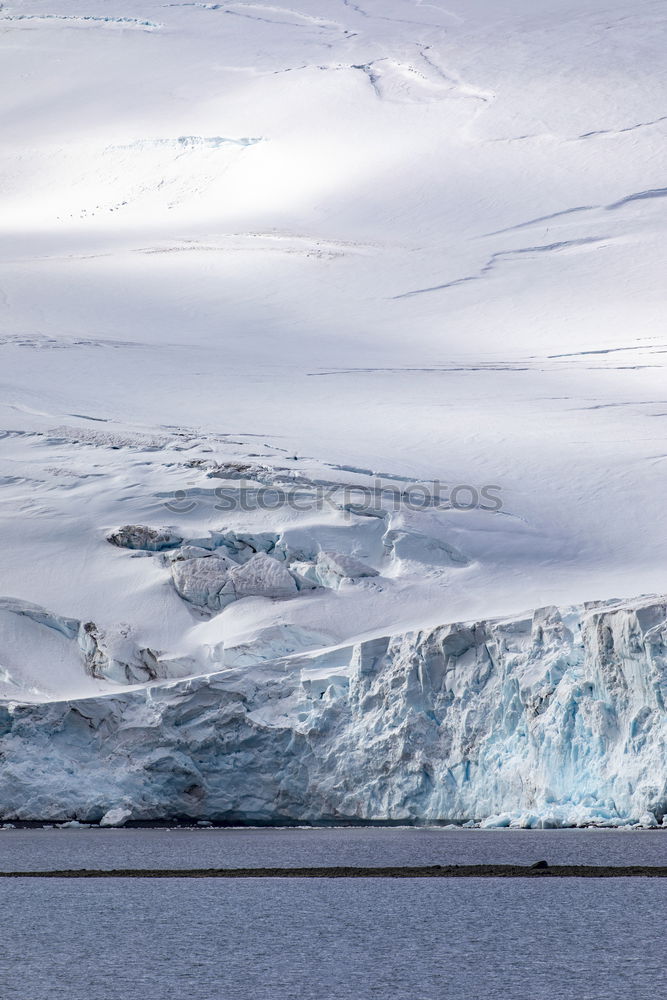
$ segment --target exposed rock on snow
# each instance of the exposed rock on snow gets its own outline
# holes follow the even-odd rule
[[[138,643],[130,625],[122,624],[104,629],[95,624],[57,615],[35,605],[9,598],[0,598],[0,695],[20,697],[28,689],[34,697],[53,691],[48,672],[55,667],[64,670],[73,684],[85,676],[122,685],[144,684],[152,680],[181,677],[194,672],[191,662],[171,658],[161,659],[159,653]],[[17,669],[17,680],[9,669],[1,670],[6,661]],[[41,668],[44,675],[40,683],[28,683],[26,677],[37,680]],[[22,619],[31,624],[29,628],[17,628]]]
[[[201,546],[189,544],[185,544],[174,549],[170,550],[165,554],[165,558],[169,563],[197,558],[205,558],[220,554]]]
[[[110,680],[123,684],[143,683],[168,676],[161,670],[156,652],[148,648],[138,648],[132,636],[130,627],[121,625],[112,630],[103,631],[92,622],[80,624],[78,635],[78,644],[82,652],[86,671],[93,677]]]
[[[0,705],[0,748],[4,761],[0,779],[0,819],[100,819],[114,809],[130,810],[132,820],[170,816],[245,821],[374,819],[480,821],[497,826],[557,826],[565,824],[655,825],[667,814],[667,603],[650,599],[592,609],[543,609],[526,618],[449,625],[278,660],[109,696],[40,705]]]
[[[183,539],[168,529],[157,529],[141,525],[125,525],[107,535],[107,541],[119,547],[150,551],[161,551],[174,548],[180,545]]]
[[[208,478],[219,478],[229,480],[249,480],[257,482],[271,482],[275,477],[274,469],[254,462],[229,462],[213,464],[207,473]]]

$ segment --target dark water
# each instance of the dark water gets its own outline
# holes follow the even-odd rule
[[[271,829],[138,829],[0,830],[0,870],[27,870],[77,868],[295,867],[348,865],[361,866],[498,863],[529,864],[542,858],[553,864],[667,865],[667,831],[564,830],[560,831],[458,830],[399,828]]]
[[[664,921],[666,890],[661,879],[577,879],[532,881],[521,879],[420,880],[342,879],[138,880],[115,878],[101,881],[15,879],[1,882],[3,927],[0,937],[0,994],[3,1000],[250,1000],[503,1000],[514,997],[544,1000],[648,1000],[662,994],[667,951]]]

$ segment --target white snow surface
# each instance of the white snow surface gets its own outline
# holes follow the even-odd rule
[[[0,817],[122,821],[172,815],[256,821],[329,818],[482,820],[487,824],[662,821],[666,804],[664,598],[613,599],[664,593],[667,550],[664,516],[667,339],[664,328],[667,83],[662,69],[667,39],[664,5],[653,0],[508,0],[354,0],[164,4],[155,0],[23,0],[0,6],[0,543]],[[444,495],[492,489],[501,509],[411,508],[394,496],[436,482]],[[246,487],[265,489],[265,509],[246,509]]]

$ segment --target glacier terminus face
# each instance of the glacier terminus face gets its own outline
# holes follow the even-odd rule
[[[373,639],[350,646],[275,659],[253,667],[231,667],[205,676],[147,685],[122,694],[37,705],[6,704],[0,710],[0,799],[4,820],[64,819],[109,823],[167,818],[253,823],[382,821],[480,823],[484,826],[659,825],[667,812],[664,764],[667,747],[667,599],[647,599],[568,609],[544,608],[525,618],[451,625]]]

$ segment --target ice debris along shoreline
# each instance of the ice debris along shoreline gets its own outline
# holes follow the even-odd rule
[[[108,695],[39,704],[0,702],[0,817],[4,822],[65,819],[111,825],[176,817],[220,822],[255,823],[377,821],[478,823],[484,827],[659,826],[667,816],[667,598],[594,603],[569,609],[544,608],[527,617],[445,625],[181,679],[164,680]]]

